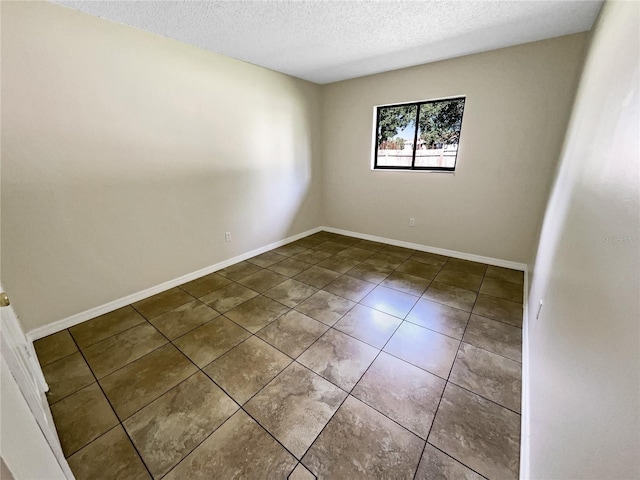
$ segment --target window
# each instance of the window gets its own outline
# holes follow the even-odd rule
[[[391,169],[445,171],[455,171],[465,99],[464,97],[376,107],[376,131],[374,161],[374,169]]]

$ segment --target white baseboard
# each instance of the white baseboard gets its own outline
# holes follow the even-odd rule
[[[431,253],[472,261],[483,263],[495,266],[503,267],[526,272],[527,266],[526,264],[472,254],[450,250],[407,242],[371,235],[339,229],[331,227],[321,227],[320,230],[354,237],[358,238],[416,250]]]
[[[530,430],[529,387],[529,364],[528,323],[528,268],[527,264],[498,259],[417,244],[365,234],[329,227],[322,227],[320,230],[393,245],[436,254],[467,260],[523,271],[524,275],[523,296],[522,376],[521,415],[520,469],[520,479],[525,480],[530,478],[529,462]]]
[[[520,480],[528,480],[530,477],[530,406],[529,347],[529,327],[528,304],[529,300],[528,293],[529,282],[528,275],[528,268],[524,269],[524,277],[523,317],[522,336],[522,366],[521,389],[521,424],[520,447]]]
[[[234,257],[152,287],[76,314],[29,331],[26,335],[28,340],[32,342],[36,340],[58,332],[117,309],[136,302],[148,297],[222,269],[239,262],[273,249],[287,244],[322,230],[322,227],[317,227]]]
[[[58,332],[148,297],[227,267],[239,262],[320,231],[325,231],[388,244],[441,255],[473,261],[524,271],[527,269],[525,264],[433,247],[339,229],[321,226],[309,230],[223,261],[152,287],[76,314],[32,330],[27,333],[27,338],[32,342],[36,340]]]

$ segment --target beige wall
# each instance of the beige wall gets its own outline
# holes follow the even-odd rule
[[[2,279],[27,330],[109,302],[322,224],[319,133],[320,88],[316,85],[45,2],[2,2]],[[232,243],[224,243],[224,231],[232,231]]]
[[[529,262],[565,131],[586,44],[586,34],[578,34],[337,83],[324,87],[325,204],[328,226],[436,247],[523,263]],[[374,105],[445,97],[466,94],[466,100],[456,174],[441,173],[370,171]],[[417,220],[414,229],[408,226],[410,216]]]
[[[137,292],[317,226],[324,225],[517,262],[529,261],[565,128],[586,40],[584,33],[328,85],[322,87],[45,2],[2,2],[2,277],[27,331]],[[370,172],[373,105],[460,94],[468,95],[456,174]],[[232,231],[233,241],[224,243],[224,231]],[[416,217],[416,228],[408,228],[408,217]]]
[[[536,479],[566,478],[627,479],[640,478],[640,300],[640,155],[639,151],[640,113],[640,4],[633,2],[607,2],[594,32],[567,134],[567,139],[544,221],[533,277],[529,311],[530,389],[530,477]],[[540,298],[544,301],[540,316],[535,319]]]

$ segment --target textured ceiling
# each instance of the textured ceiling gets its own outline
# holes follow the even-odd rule
[[[451,0],[431,1],[357,1],[353,0],[265,1],[226,0],[197,1],[79,1],[53,0],[58,4],[168,37],[241,60],[317,83],[327,83],[548,38],[589,30],[602,6],[603,1],[532,1],[524,0],[494,1]]]

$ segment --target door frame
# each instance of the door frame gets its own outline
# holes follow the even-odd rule
[[[6,362],[12,375],[34,418],[53,454],[67,479],[71,480],[75,478],[64,455],[45,394],[49,388],[37,359],[33,343],[28,340],[22,328],[18,317],[12,306],[0,307],[1,326],[0,331],[0,349],[2,357]]]

